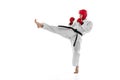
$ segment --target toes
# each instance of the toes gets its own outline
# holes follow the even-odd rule
[[[37,20],[35,18],[34,22],[37,23]]]

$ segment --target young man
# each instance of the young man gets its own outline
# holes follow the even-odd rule
[[[74,22],[75,18],[73,17],[71,17],[70,20],[69,26],[61,26],[63,25],[55,26],[51,26],[45,23],[41,23],[37,22],[36,18],[35,21],[35,22],[38,28],[42,28],[47,30],[58,34],[70,40],[72,44],[73,50],[73,56],[72,63],[74,67],[75,65],[75,72],[73,73],[77,74],[79,72],[78,67],[79,69],[79,58],[80,54],[79,53],[81,41],[81,38],[84,34],[89,32],[92,28],[92,22],[87,20],[86,18],[87,16],[87,11],[84,9],[80,10],[79,11],[79,17],[76,22],[75,20]]]

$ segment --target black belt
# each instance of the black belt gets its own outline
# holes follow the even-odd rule
[[[75,32],[81,35],[82,36],[84,35],[76,29],[75,29],[71,27],[59,25],[58,27],[61,27],[71,29]]]
[[[83,34],[76,29],[75,29],[71,27],[59,25],[58,27],[61,27],[71,29],[75,32],[78,33],[77,35],[76,33],[76,37],[73,45],[75,48],[75,46],[78,36],[79,33],[79,35],[83,36]]]
[[[76,36],[73,46],[75,47],[78,36],[78,34],[76,34]]]

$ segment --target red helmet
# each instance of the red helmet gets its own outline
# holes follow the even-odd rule
[[[80,10],[79,9],[79,14],[83,15],[83,16],[82,20],[86,19],[87,15],[87,11],[84,9]]]

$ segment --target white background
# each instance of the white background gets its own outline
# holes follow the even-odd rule
[[[1,0],[0,3],[0,80],[120,80],[120,26],[120,22],[119,18],[120,18],[119,0]],[[47,23],[51,25],[57,25],[61,24],[64,25],[68,25],[69,17],[73,16],[78,19],[78,10],[83,9],[83,8],[88,10],[88,19],[92,21],[94,25],[92,31],[84,36],[82,38],[80,62],[80,72],[77,76],[77,78],[73,75],[74,67],[72,67],[72,52],[71,43],[66,39],[56,34],[47,31],[42,29],[37,29],[33,19],[37,18],[39,22],[43,22]]]

